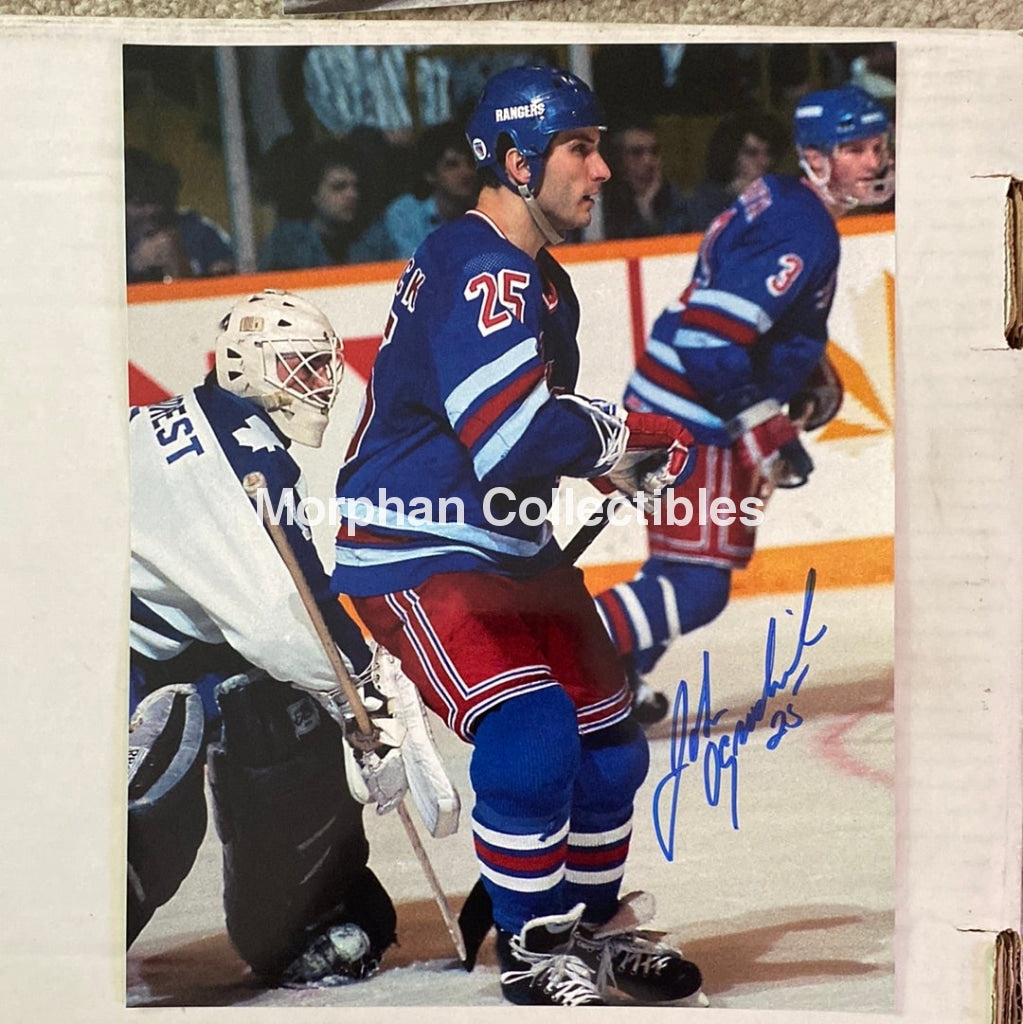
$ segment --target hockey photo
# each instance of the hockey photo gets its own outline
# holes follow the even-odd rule
[[[408,43],[280,45],[124,45],[122,49],[131,532],[127,802],[126,1006],[307,1007],[586,1005],[889,1013],[895,1012],[895,287],[896,43],[870,38],[679,43],[646,31],[634,42]]]

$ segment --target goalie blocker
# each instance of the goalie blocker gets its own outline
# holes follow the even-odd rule
[[[224,902],[228,933],[235,948],[256,974],[269,981],[300,982],[335,976],[354,979],[375,971],[384,950],[395,941],[396,916],[391,900],[367,864],[369,850],[362,822],[362,808],[352,797],[346,779],[341,728],[307,693],[256,673],[234,677],[219,685],[216,695],[223,721],[221,740],[209,747],[208,764],[217,832],[223,844]],[[350,925],[360,928],[369,942],[322,942]],[[303,958],[312,948],[317,952],[316,979],[311,979]]]

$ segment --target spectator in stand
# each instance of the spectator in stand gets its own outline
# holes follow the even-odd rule
[[[354,150],[343,140],[328,138],[315,143],[294,162],[300,185],[296,210],[294,196],[286,209],[293,216],[285,216],[279,206],[277,224],[260,244],[258,261],[260,270],[281,270],[310,268],[370,261],[383,258],[377,232],[366,233],[361,201],[359,161]]]
[[[638,238],[696,230],[691,224],[686,201],[679,189],[664,178],[658,138],[650,123],[637,119],[622,121],[623,126],[612,134],[610,150],[612,176],[604,191],[604,221],[606,238]]]
[[[749,110],[728,116],[721,121],[710,138],[705,160],[705,177],[687,201],[691,230],[704,232],[713,219],[733,202],[754,181],[772,170],[779,156],[788,147],[788,135],[781,121],[762,111]]]
[[[422,198],[410,192],[396,198],[384,211],[379,228],[383,233],[386,258],[401,259],[409,257],[431,232],[443,224],[456,220],[475,205],[479,190],[474,158],[463,131],[453,123],[448,122],[426,130],[417,142],[416,151],[420,174]]]
[[[419,179],[414,145],[411,139],[395,138],[377,128],[361,124],[343,137],[355,152],[362,173],[361,184],[361,211],[367,224],[380,218],[388,205],[399,196],[415,189]]]
[[[748,105],[759,86],[760,72],[751,48],[733,44],[678,44],[643,45],[601,44],[593,49],[593,75],[597,94],[607,97],[608,116],[617,124],[620,120],[619,114],[625,109],[642,111],[649,116],[668,115],[714,116],[727,114]],[[628,97],[622,106],[618,97]]]
[[[867,47],[864,51],[855,55],[849,62],[849,75],[847,84],[858,85],[877,99],[890,116],[894,115],[896,88],[896,54],[894,44],[885,42],[878,42]]]
[[[125,153],[125,214],[127,283],[165,281],[181,278],[216,276],[235,272],[235,265],[230,239],[220,227],[195,211],[177,208],[181,182],[179,171],[171,163],[160,162],[140,149],[128,148]]]

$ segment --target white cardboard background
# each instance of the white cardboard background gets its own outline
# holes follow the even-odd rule
[[[0,176],[3,455],[0,472],[5,488],[0,586],[0,671],[4,699],[0,743],[2,1009],[6,1021],[114,1021],[143,1012],[157,1019],[220,1020],[244,1009],[123,1010],[122,724],[128,531],[121,193],[120,43],[442,41],[444,24],[286,24],[9,19],[0,24],[0,108],[6,128]],[[893,31],[845,33],[846,38],[895,37],[899,42],[898,387],[897,587],[898,1011],[896,1016],[710,1010],[712,1022],[901,1020],[925,1023],[989,1020],[991,948],[997,930],[1021,925],[1021,543],[1017,511],[1023,498],[1023,457],[1016,418],[1021,396],[1021,354],[1008,352],[1001,337],[1003,181],[970,175],[1023,172],[1023,41],[1008,33]],[[475,39],[508,42],[557,31],[572,41],[692,38],[688,29],[480,23]],[[317,1020],[410,1021],[422,1010],[344,1011],[317,1011]],[[749,38],[754,30],[713,29],[703,39]],[[805,30],[797,38],[840,37],[839,30]],[[635,1011],[607,1008],[602,1015],[636,1019]],[[466,1009],[455,1018],[476,1021],[490,1014]],[[794,38],[774,29],[757,38]]]

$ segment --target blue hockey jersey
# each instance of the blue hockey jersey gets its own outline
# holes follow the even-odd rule
[[[662,412],[683,421],[699,443],[727,446],[731,443],[722,423],[739,411],[734,396],[746,396],[739,406],[769,397],[784,404],[804,383],[823,355],[827,340],[827,319],[834,295],[839,259],[839,237],[830,213],[806,181],[768,174],[754,183],[711,223],[702,240],[692,280],[678,301],[665,309],[654,323],[643,354],[627,385],[625,404],[633,410]]]
[[[507,239],[490,219],[475,210],[431,234],[415,253],[398,281],[356,432],[336,484],[340,518],[333,586],[338,591],[365,597],[412,587],[438,572],[482,571],[525,576],[552,567],[560,554],[549,525],[539,513],[550,506],[560,475],[587,477],[604,471],[605,448],[585,402],[570,398],[578,374],[578,305],[567,274],[544,249],[535,261]]]

